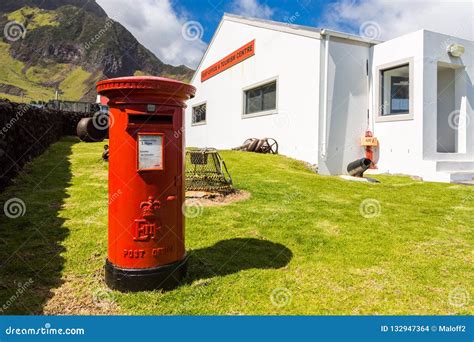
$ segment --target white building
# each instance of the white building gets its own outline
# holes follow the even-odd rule
[[[366,38],[333,31],[225,14],[191,82],[197,89],[196,97],[188,102],[186,114],[186,138],[188,146],[227,149],[241,145],[247,138],[273,137],[279,142],[279,153],[318,165],[320,174],[344,174],[348,163],[365,156],[359,141],[368,129],[372,131],[380,144],[375,149],[375,161],[380,172],[397,173],[421,176],[424,180],[441,181],[472,181],[474,174],[474,95],[473,80],[474,42],[425,30],[418,31],[384,42],[374,41]]]

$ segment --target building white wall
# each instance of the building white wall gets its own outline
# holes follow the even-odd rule
[[[379,139],[379,146],[377,150],[378,159],[376,159],[378,168],[384,172],[411,174],[415,175],[419,174],[421,169],[430,169],[433,165],[426,165],[423,161],[423,46],[423,31],[418,31],[413,33],[378,44],[373,47],[372,75],[374,79],[372,93],[372,107],[371,111],[374,121],[374,135]],[[382,108],[380,104],[380,83],[375,79],[380,77],[380,68],[390,64],[395,64],[399,63],[403,64],[407,62],[411,63],[411,69],[410,82],[413,89],[410,100],[412,102],[411,109],[413,117],[403,121],[378,121],[377,117]]]
[[[365,133],[367,126],[368,109],[369,105],[368,94],[367,62],[370,56],[370,50],[368,44],[333,37],[329,37],[329,45],[328,82],[324,81],[325,56],[326,42],[323,46],[321,54],[321,90],[327,85],[328,92],[327,97],[327,120],[324,119],[324,91],[320,95],[321,102],[320,109],[320,144],[321,148],[317,171],[322,174],[346,174],[347,165],[354,160],[364,157],[365,153],[360,144],[360,139]],[[323,129],[326,129],[326,140],[324,136]]]
[[[424,98],[425,102],[424,113],[424,158],[428,160],[445,160],[474,161],[474,117],[473,113],[474,103],[474,88],[473,84],[474,76],[473,64],[474,60],[474,42],[429,31],[422,31],[424,42],[423,58],[424,64]],[[438,95],[437,88],[437,71],[440,66],[452,68],[455,74],[454,88],[454,107],[457,112],[452,114],[450,119],[460,120],[462,127],[456,133],[458,153],[438,153],[436,141],[437,125],[438,120],[436,100]],[[447,52],[448,46],[457,42],[465,47],[465,52],[460,58],[450,56]]]
[[[442,175],[437,170],[440,162],[453,161],[474,162],[474,104],[473,71],[474,51],[473,42],[422,30],[375,45],[359,41],[331,36],[328,53],[328,65],[326,81],[326,44],[324,37],[312,31],[296,35],[290,25],[283,30],[273,29],[276,25],[252,25],[252,21],[240,22],[224,18],[192,82],[197,89],[196,97],[188,102],[185,120],[186,145],[191,147],[213,147],[226,150],[240,145],[248,138],[274,137],[279,143],[281,154],[312,163],[317,163],[321,174],[344,174],[348,163],[364,156],[364,150],[360,145],[360,139],[368,127],[381,143],[376,149],[375,160],[381,172],[418,175],[428,180],[449,180],[451,176]],[[410,111],[408,115],[379,118],[380,105],[380,70],[389,66],[410,64]],[[273,79],[277,79],[277,109],[275,114],[243,118],[244,89]],[[200,78],[201,71],[255,39],[255,55],[204,82]],[[206,123],[202,125],[192,125],[192,107],[204,102],[207,106]],[[461,43],[467,50],[461,58],[450,57],[446,50],[451,43]],[[457,110],[463,129],[454,130],[444,121],[450,117],[452,109]],[[438,145],[448,145],[454,139],[457,153],[440,153]],[[444,164],[439,170],[458,166]],[[439,87],[446,87],[446,93],[440,93]],[[369,76],[367,79],[366,60],[369,65]],[[460,169],[470,169],[465,163]],[[371,113],[367,122],[367,108]],[[327,107],[327,118],[324,114]]]
[[[416,32],[396,38],[374,46],[372,69],[374,81],[374,87],[372,91],[372,112],[375,119],[374,132],[380,143],[377,163],[380,170],[384,172],[409,174],[422,176],[425,180],[446,180],[436,170],[436,162],[449,160],[468,161],[473,161],[473,125],[468,124],[473,120],[472,108],[474,94],[472,83],[473,76],[472,72],[473,50],[472,42],[424,30]],[[411,62],[412,74],[409,79],[413,87],[411,110],[413,117],[407,120],[399,121],[377,121],[377,113],[380,109],[378,100],[379,92],[377,81],[380,67],[385,65],[402,61],[402,65],[407,60]],[[447,129],[445,123],[439,121],[447,119],[450,113],[441,113],[442,117],[438,117],[438,108],[447,112],[449,103],[445,101],[440,106],[438,99],[438,67],[444,67],[452,68],[455,75],[454,92],[454,108],[460,111],[459,115],[463,118],[467,124],[463,132],[455,132],[457,141],[461,141],[461,146],[456,146],[462,153],[438,153],[438,125],[442,123],[444,127],[440,127],[444,139],[452,139],[451,132],[443,132]],[[447,45],[457,42],[465,46],[467,52],[460,58],[453,58],[447,54]],[[446,80],[442,78],[439,83],[447,87]],[[447,76],[441,73],[441,77]]]
[[[229,149],[240,145],[248,138],[258,138],[271,137],[276,139],[280,146],[280,153],[298,159],[316,163],[318,154],[319,63],[320,53],[320,40],[293,34],[238,23],[228,20],[224,20],[211,45],[192,83],[197,88],[196,97],[188,102],[185,119],[186,145],[194,147],[213,147],[221,149]],[[242,119],[243,107],[243,88],[277,77],[277,114]],[[202,83],[200,79],[201,71],[237,49],[255,38],[255,55]],[[207,105],[206,125],[191,126],[192,106],[205,101]]]

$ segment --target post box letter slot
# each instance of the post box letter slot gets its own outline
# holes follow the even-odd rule
[[[138,163],[138,171],[159,170],[164,170],[163,159],[164,153],[163,149],[164,145],[164,138],[163,134],[157,133],[138,133],[138,140],[137,138],[138,147],[137,151],[138,155],[137,157]]]
[[[137,115],[133,115],[129,114],[128,117],[128,123],[133,125],[154,124],[159,124],[172,125],[173,121],[173,117],[169,115],[142,115],[144,114]]]

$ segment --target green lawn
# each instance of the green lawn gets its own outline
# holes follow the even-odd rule
[[[0,203],[15,197],[25,202],[25,216],[0,219],[0,306],[7,313],[152,314],[350,314],[473,314],[474,226],[474,187],[449,184],[424,183],[407,177],[377,176],[381,184],[348,182],[335,177],[319,176],[306,169],[302,163],[280,156],[222,151],[237,188],[251,192],[251,199],[226,206],[206,207],[199,217],[187,219],[186,242],[190,256],[189,273],[182,286],[172,292],[122,293],[107,290],[103,280],[103,269],[107,246],[107,164],[100,160],[103,143],[92,144],[78,143],[74,138],[65,138],[27,166],[12,185],[0,195]],[[361,213],[361,203],[368,214]]]

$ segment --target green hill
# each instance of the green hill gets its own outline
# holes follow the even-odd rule
[[[0,43],[0,98],[5,97],[15,101],[48,100],[54,97],[55,91],[59,90],[63,100],[83,100],[92,101],[96,98],[95,84],[99,79],[133,75],[159,75],[187,81],[194,71],[184,66],[173,66],[163,63],[151,52],[140,44],[129,31],[120,24],[107,17],[102,8],[93,1],[86,2],[79,0],[47,0],[43,1],[27,0],[14,1],[10,0],[0,2],[0,26],[5,32]],[[11,31],[11,35],[5,33],[14,22],[12,29],[21,29],[20,23],[24,28],[23,38],[15,39],[19,31]]]

